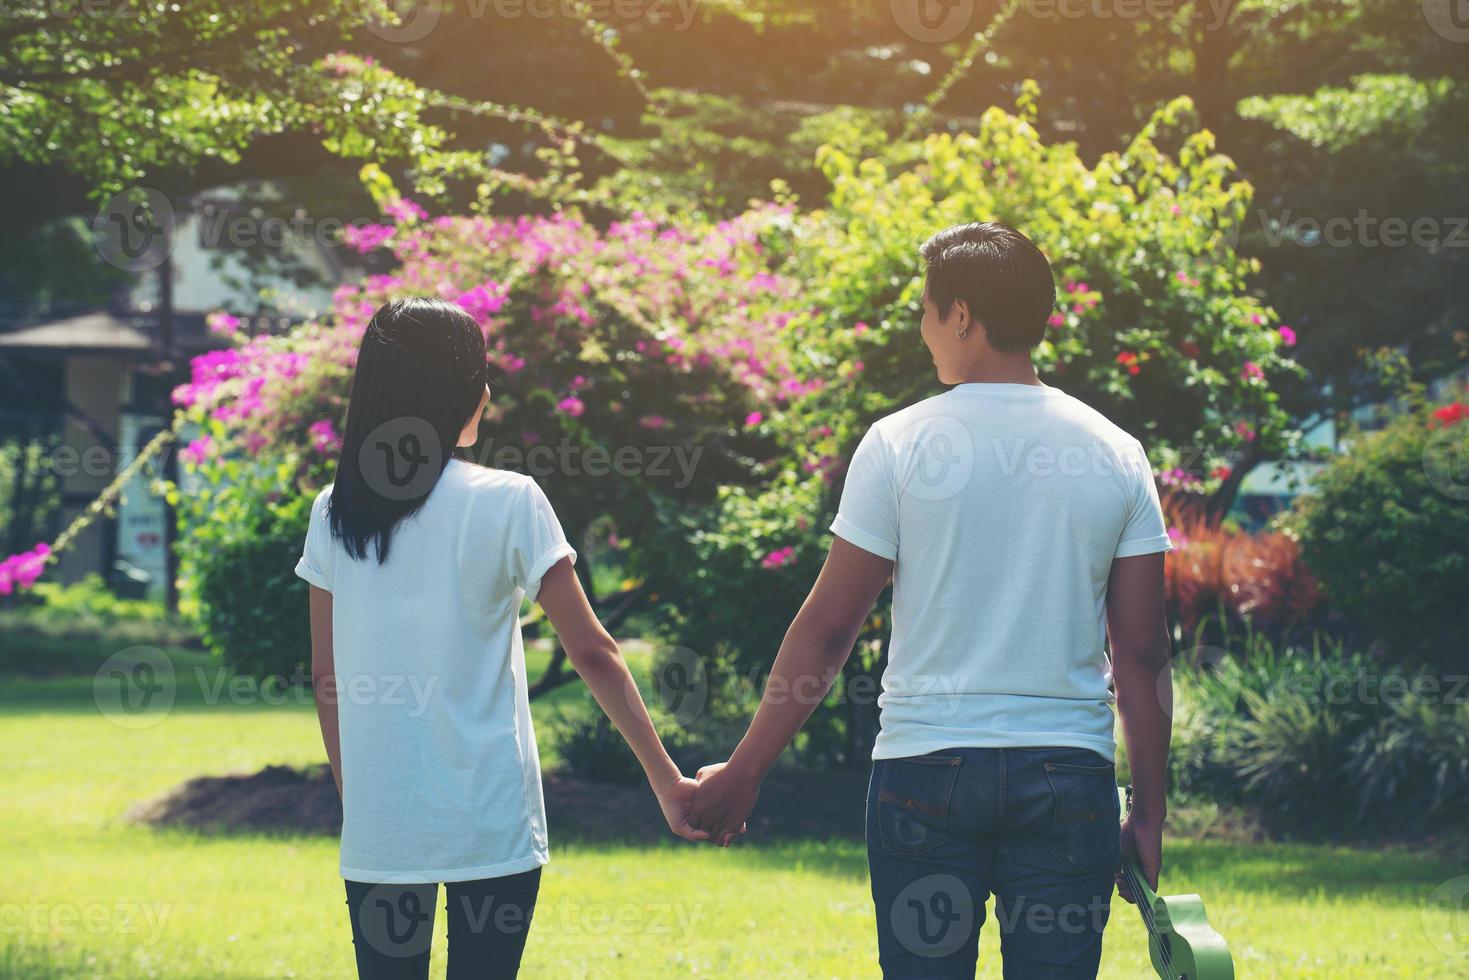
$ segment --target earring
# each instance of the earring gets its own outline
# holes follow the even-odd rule
[[[967,336],[968,328],[964,327],[955,331],[955,335],[957,339],[963,340]]]

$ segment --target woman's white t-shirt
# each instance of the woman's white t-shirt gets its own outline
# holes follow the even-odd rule
[[[451,459],[421,509],[396,527],[386,561],[352,559],[329,531],[330,486],[316,498],[297,575],[333,595],[333,648],[337,680],[344,814],[339,865],[344,879],[366,882],[446,882],[508,875],[534,869],[549,860],[538,752],[529,709],[525,663],[518,619],[523,597],[535,598],[543,575],[561,558],[576,558],[547,499],[532,478]]]
[[[1105,592],[1113,559],[1172,550],[1149,465],[1140,443],[1091,408],[1053,387],[969,382],[880,420],[865,434],[850,464],[832,532],[861,549],[895,561],[892,629],[873,758],[901,758],[956,747],[1076,747],[1094,750],[1110,760],[1115,755],[1110,668],[1105,648]]]

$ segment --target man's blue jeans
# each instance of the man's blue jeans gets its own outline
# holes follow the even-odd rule
[[[1114,766],[1094,751],[1040,747],[1020,749],[958,748],[915,757],[875,761],[869,788],[866,832],[881,963],[884,978],[974,978],[986,899],[994,894],[1005,980],[1093,980],[1096,976],[1119,856],[1119,807]]]

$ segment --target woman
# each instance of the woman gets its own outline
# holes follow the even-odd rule
[[[572,568],[575,556],[544,493],[529,477],[477,466],[453,456],[455,448],[473,445],[488,398],[485,338],[476,322],[458,306],[422,298],[390,301],[374,315],[361,342],[336,480],[317,497],[297,574],[310,583],[312,676],[324,744],[344,805],[340,858],[360,978],[427,977],[438,882],[447,883],[448,977],[516,976],[535,904],[542,865],[549,859],[536,741],[531,722],[518,617],[524,598],[541,603],[572,664],[639,759],[673,832],[689,839],[705,838],[686,821],[695,783],[682,776],[663,748],[617,645],[599,624]]]

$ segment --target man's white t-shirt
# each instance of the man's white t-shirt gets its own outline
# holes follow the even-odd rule
[[[1172,550],[1149,465],[1140,444],[1096,411],[1054,387],[969,382],[880,420],[865,434],[850,464],[833,532],[863,550],[895,561],[891,642],[879,700],[881,725],[872,756],[876,759],[907,757],[955,747],[1077,747],[1115,758],[1109,662],[1105,650],[1105,596],[1112,559]]]
[[[343,878],[364,882],[446,882],[502,876],[530,870],[549,861],[539,761],[528,701],[526,671],[518,618],[523,597],[535,598],[543,574],[564,557],[576,558],[545,495],[531,478],[454,459],[448,464],[421,509],[396,527],[386,561],[354,560],[331,534],[327,511],[332,487],[325,488],[314,503],[304,550],[295,574],[333,595],[333,649],[337,677],[344,808],[340,863]]]

